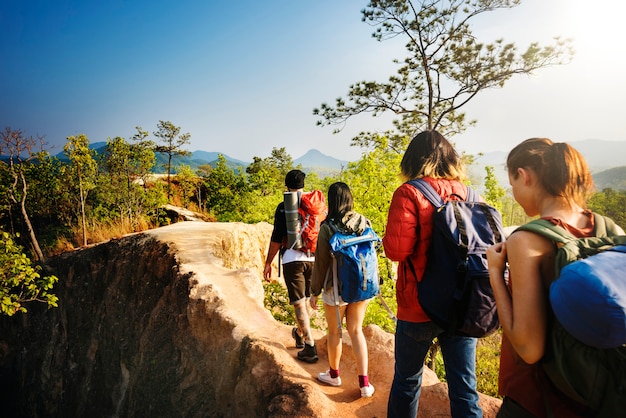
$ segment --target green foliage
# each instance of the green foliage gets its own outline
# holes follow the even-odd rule
[[[245,169],[248,176],[248,181],[252,189],[259,191],[261,196],[273,195],[278,191],[285,191],[284,179],[287,173],[293,169],[293,161],[291,156],[287,154],[285,148],[273,148],[270,156],[265,158],[254,157],[252,163]]]
[[[498,380],[500,361],[500,350],[502,335],[500,329],[499,331],[487,337],[478,340],[477,351],[476,357],[477,361],[476,368],[477,390],[481,393],[498,398]]]
[[[589,200],[588,205],[589,209],[593,211],[609,217],[624,229],[626,226],[626,191],[618,191],[608,188],[594,194]]]
[[[1,239],[0,244],[0,312],[4,315],[11,316],[18,312],[27,312],[24,303],[35,301],[44,302],[50,307],[56,307],[58,299],[51,291],[58,278],[52,275],[42,277],[40,273],[41,267],[32,263],[21,247],[17,244],[9,233],[0,230]]]
[[[89,148],[89,141],[86,135],[82,134],[78,136],[71,136],[67,138],[67,142],[64,148],[64,152],[70,162],[69,166],[64,167],[68,175],[66,179],[70,181],[65,186],[69,188],[69,195],[73,193],[78,195],[80,208],[80,219],[82,223],[83,237],[83,245],[87,245],[87,235],[86,202],[88,193],[96,187],[97,164],[95,160],[95,152]]]
[[[368,304],[364,319],[364,326],[371,324],[377,325],[386,332],[395,333],[395,313],[397,309],[397,305],[395,295],[395,288],[391,280],[384,280],[381,286],[381,294],[387,307],[392,311],[389,313],[381,301],[379,296],[373,299]]]
[[[2,190],[6,199],[8,212],[11,219],[11,228],[14,227],[13,221],[12,208],[14,206],[18,208],[21,215],[21,221],[24,223],[29,235],[31,245],[34,253],[39,260],[43,260],[44,256],[35,233],[33,225],[31,221],[27,203],[29,184],[27,176],[27,169],[37,157],[39,153],[34,151],[38,141],[42,153],[45,143],[42,136],[37,139],[32,137],[28,137],[20,130],[13,130],[6,126],[4,131],[0,132],[0,155],[4,154],[9,157],[0,162],[3,167],[3,172],[8,180],[8,186]]]
[[[58,208],[60,204],[59,199],[61,184],[60,174],[62,163],[58,158],[52,157],[45,151],[37,154],[33,164],[26,165],[25,172],[29,189],[28,198],[26,202],[28,213],[32,214],[33,218],[46,219],[47,222],[56,222],[58,219]]]
[[[241,210],[239,219],[233,219],[243,222],[250,223],[267,222],[273,224],[274,220],[274,212],[277,206],[283,199],[282,192],[279,191],[273,195],[262,196],[258,190],[251,190],[244,194],[239,201],[241,205],[240,208]]]
[[[179,188],[180,193],[182,194],[181,199],[183,207],[188,208],[191,201],[199,192],[201,181],[193,172],[189,166],[185,165],[180,165],[177,170],[176,178]]]
[[[151,142],[144,140],[146,133],[137,128],[139,132],[133,139],[136,143],[129,143],[124,138],[118,137],[108,141],[105,153],[100,156],[101,168],[97,180],[97,186],[92,195],[91,204],[93,208],[93,215],[98,221],[108,224],[116,222],[129,225],[134,229],[143,223],[148,217],[148,213],[153,212],[158,206],[163,204],[163,199],[154,200],[153,196],[149,196],[152,192],[145,187],[150,171],[154,163],[155,157],[154,152],[150,147]]]
[[[247,197],[251,192],[250,187],[242,173],[236,174],[231,167],[227,165],[226,159],[222,154],[218,154],[218,159],[214,168],[206,169],[202,182],[202,187],[205,196],[205,206],[219,221],[224,222],[242,220],[248,211],[255,204]]]
[[[400,119],[392,121],[396,131],[385,132],[390,148],[397,151],[403,149],[405,138],[421,130],[436,129],[447,136],[464,131],[476,121],[468,121],[460,110],[480,92],[490,88],[501,88],[515,74],[531,74],[542,67],[569,62],[573,53],[570,42],[557,39],[553,45],[544,47],[532,42],[524,52],[519,52],[514,44],[498,39],[491,43],[481,43],[472,32],[472,22],[481,18],[482,13],[518,6],[520,0],[481,0],[477,1],[455,0],[416,1],[402,0],[372,0],[363,11],[363,21],[376,28],[372,36],[379,41],[400,38],[405,39],[406,57],[394,60],[399,67],[387,82],[360,81],[350,86],[346,98],[339,97],[332,106],[324,103],[312,112],[321,117],[317,124],[343,126],[350,117],[366,113],[376,116],[385,113],[399,115]],[[380,139],[380,135],[363,132],[353,139],[353,143],[363,146],[371,145]]]
[[[274,318],[275,319],[280,322],[289,325],[295,325],[295,312],[293,307],[289,302],[287,290],[279,283],[275,282],[269,282],[263,281],[264,295],[264,307],[269,310]]]
[[[521,225],[526,223],[533,218],[527,215],[521,206],[517,202],[510,193],[510,189],[502,199],[500,204],[503,221],[503,226],[512,226]]]
[[[386,138],[380,137],[376,147],[371,151],[363,154],[359,161],[349,164],[347,169],[341,174],[340,179],[348,185],[353,193],[355,209],[367,217],[372,223],[373,228],[380,236],[384,235],[388,210],[393,193],[400,183],[398,175],[401,158],[400,154],[388,151]]]
[[[499,211],[502,212],[503,206],[503,199],[506,194],[506,190],[500,186],[496,177],[494,173],[494,168],[491,166],[485,166],[486,173],[486,177],[484,182],[485,188],[485,192],[484,197],[487,203],[494,207]]]
[[[168,158],[166,166],[167,178],[167,193],[168,201],[171,197],[171,184],[172,162],[172,157],[179,155],[185,156],[190,153],[182,148],[184,145],[189,144],[191,135],[190,133],[181,134],[180,132],[181,128],[168,121],[160,120],[157,126],[157,131],[152,134],[162,142],[154,148],[158,152],[165,153]],[[138,132],[139,138],[144,137],[144,132],[138,127]]]

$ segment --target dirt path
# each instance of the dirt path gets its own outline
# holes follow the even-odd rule
[[[328,367],[328,360],[326,346],[326,338],[323,332],[314,330],[319,359],[318,363],[310,364],[295,360],[299,368],[304,371],[303,376],[323,392],[330,402],[333,402],[339,417],[386,417],[389,392],[393,378],[394,360],[393,356],[394,336],[381,330],[378,326],[371,325],[363,329],[368,344],[369,364],[369,378],[376,390],[372,398],[361,398],[358,383],[358,375],[349,337],[347,331],[342,332],[343,350],[340,366],[342,386],[338,387],[329,386],[317,380],[317,373],[326,371]],[[443,418],[450,417],[449,402],[446,383],[441,383],[433,371],[425,367],[423,376],[418,418]],[[492,418],[496,416],[501,400],[480,394],[480,401],[484,418]],[[296,349],[288,328],[281,339],[289,355],[295,358],[299,349]]]
[[[393,362],[389,364],[387,360],[380,363],[378,356],[370,355],[369,378],[375,389],[374,395],[370,398],[361,398],[358,380],[358,376],[349,338],[346,331],[342,332],[343,346],[343,352],[340,365],[340,372],[343,386],[335,387],[320,382],[317,378],[318,373],[328,370],[328,360],[326,346],[326,337],[320,331],[316,331],[316,340],[319,362],[311,364],[299,361],[298,363],[310,376],[311,383],[316,386],[327,396],[329,401],[334,403],[340,417],[387,417],[387,403],[393,370]],[[299,349],[295,348],[293,339],[289,338],[283,341],[289,354],[295,358]],[[388,372],[380,369],[390,369]],[[378,351],[373,346],[373,351]]]

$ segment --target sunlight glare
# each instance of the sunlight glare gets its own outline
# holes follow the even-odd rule
[[[621,0],[602,0],[593,2],[585,0],[574,0],[562,9],[563,13],[565,32],[574,39],[574,43],[577,54],[586,57],[602,55],[604,59],[616,63],[624,63],[623,45],[626,25],[625,19],[626,3]]]

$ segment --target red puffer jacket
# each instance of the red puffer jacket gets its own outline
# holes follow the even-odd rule
[[[383,244],[386,256],[393,261],[399,262],[397,275],[396,294],[398,308],[397,315],[398,319],[410,322],[426,322],[430,320],[419,304],[417,296],[417,279],[408,265],[407,259],[411,260],[417,277],[421,277],[426,267],[428,249],[430,245],[433,226],[432,219],[434,208],[430,202],[414,187],[404,183],[394,193],[390,206]],[[467,195],[467,187],[460,182],[453,180],[435,179],[427,177],[423,178],[440,194],[445,202],[453,193],[465,199]]]

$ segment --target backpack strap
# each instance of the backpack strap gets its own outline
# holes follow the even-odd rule
[[[466,201],[469,202],[479,202],[480,200],[480,196],[478,192],[472,188],[468,186],[467,187],[467,196]]]
[[[417,189],[430,201],[432,205],[438,208],[444,205],[445,203],[442,198],[429,183],[421,178],[408,181],[407,183],[411,185]],[[465,201],[470,202],[480,202],[480,196],[478,192],[471,187],[467,186],[467,196]]]
[[[515,231],[522,230],[533,232],[543,236],[555,242],[563,244],[576,239],[576,237],[563,228],[558,226],[547,220],[543,219],[537,219],[518,227]],[[604,237],[616,235],[620,235],[620,231],[615,223],[612,219],[596,213],[593,213],[595,227],[594,228],[594,236],[599,237]]]
[[[576,239],[576,237],[563,228],[556,225],[545,219],[536,219],[518,227],[514,232],[522,230],[532,232],[540,235],[552,241],[563,244]]]
[[[614,236],[623,234],[617,224],[610,218],[593,212],[595,227],[594,232],[594,236],[601,237]]]
[[[302,225],[301,224],[300,230],[295,239],[293,243],[289,249],[294,249],[295,245],[301,238],[303,234],[305,229],[308,225],[309,220],[311,215],[307,214]]]
[[[341,338],[342,332],[342,322],[340,313],[339,294],[338,284],[337,261],[335,255],[331,252],[332,261],[329,267],[329,272],[332,271],[333,287],[333,291],[336,311],[337,325],[339,333],[339,337]],[[328,224],[333,234],[339,232],[339,230],[332,220],[328,220]]]
[[[407,183],[414,187],[423,194],[425,198],[429,200],[432,205],[437,208],[443,206],[445,203],[442,198],[434,189],[430,184],[423,179],[419,178],[408,181]]]
[[[436,209],[446,205],[442,198],[434,189],[430,184],[421,178],[408,181],[407,183],[419,190],[430,202]],[[467,248],[468,242],[466,227],[462,221],[461,215],[457,207],[455,205],[454,212],[459,230],[459,240],[465,248]],[[496,238],[497,242],[501,241],[502,237],[493,217],[489,212],[485,206],[481,206],[481,207]],[[480,194],[467,185],[467,193],[466,202],[480,202]]]

